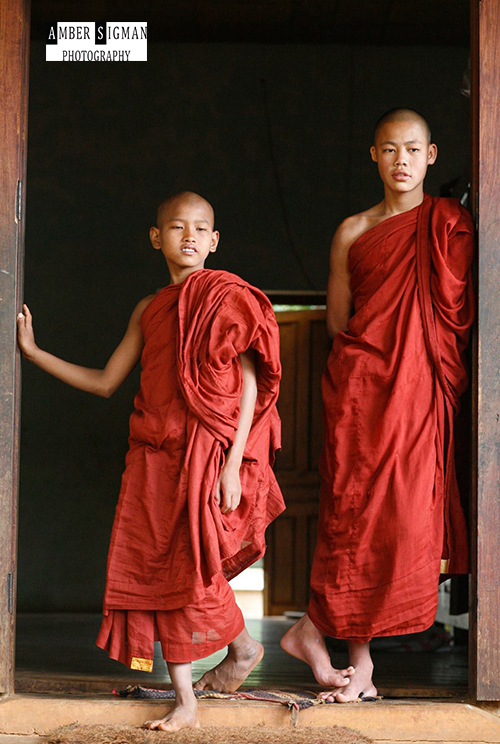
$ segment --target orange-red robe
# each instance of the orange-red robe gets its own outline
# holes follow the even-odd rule
[[[449,573],[467,572],[467,530],[455,476],[453,437],[453,418],[468,380],[463,359],[474,311],[471,272],[474,238],[470,214],[455,200],[426,197],[419,207],[390,218],[368,230],[350,247],[349,258],[354,311],[346,332],[337,334],[322,381],[324,408],[324,448],[321,460],[320,526],[311,579],[312,594],[308,612],[312,621],[324,634],[363,643],[373,637],[423,631],[433,623],[437,607],[437,593],[442,559],[449,559]]]
[[[141,384],[130,421],[129,449],[111,538],[104,603],[104,619],[97,643],[114,658],[140,669],[150,669],[154,639],[161,640],[165,659],[180,663],[203,657],[229,644],[243,629],[243,620],[227,581],[265,553],[264,530],[285,506],[271,466],[280,443],[280,424],[276,406],[280,375],[279,332],[271,304],[264,294],[233,274],[223,271],[199,270],[180,283],[162,289],[143,312],[141,323],[144,339]],[[239,354],[251,349],[255,350],[258,392],[253,424],[247,441],[240,473],[242,494],[240,506],[231,514],[223,515],[213,495],[227,448],[232,444],[238,425],[243,378]]]

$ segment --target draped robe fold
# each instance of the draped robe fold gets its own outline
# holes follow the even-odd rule
[[[468,381],[463,357],[474,312],[471,271],[474,239],[471,216],[456,200],[425,197],[419,208],[391,217],[368,230],[350,246],[349,256],[354,312],[345,333],[337,333],[322,381],[324,408],[324,446],[320,464],[322,478],[319,531],[311,578],[312,593],[308,613],[314,624],[326,635],[362,643],[375,636],[395,635],[426,630],[435,620],[440,572],[465,573],[468,569],[466,524],[455,477],[453,419]]]
[[[272,307],[265,295],[232,273],[200,269],[180,284],[169,285],[158,293],[142,314],[141,325],[144,337],[141,384],[130,421],[129,449],[110,544],[104,605],[104,617],[97,643],[114,658],[139,669],[151,669],[153,640],[161,640],[167,661],[192,661],[222,648],[242,631],[243,620],[227,581],[265,553],[264,531],[269,523],[284,510],[284,502],[271,466],[280,443],[280,423],[276,408],[280,375],[279,332]],[[258,391],[254,417],[240,471],[242,494],[240,505],[233,513],[224,515],[214,498],[215,488],[227,448],[232,445],[238,426],[243,379],[239,354],[251,349],[255,352]]]

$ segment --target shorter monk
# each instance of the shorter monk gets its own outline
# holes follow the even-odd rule
[[[184,192],[163,201],[150,235],[153,247],[164,255],[170,275],[170,285],[140,301],[131,315],[127,331],[103,370],[85,368],[62,360],[36,347],[29,308],[18,316],[19,343],[25,357],[69,385],[107,398],[118,388],[141,358],[141,384],[130,420],[129,447],[109,550],[103,621],[97,642],[111,657],[137,670],[152,671],[154,641],[159,639],[176,694],[175,706],[164,718],[144,723],[147,728],[169,731],[199,726],[190,663],[228,646],[227,657],[195,685],[197,689],[237,690],[263,656],[263,646],[250,637],[228,581],[264,554],[264,533],[268,524],[284,510],[284,502],[272,470],[275,452],[280,447],[280,424],[276,406],[281,372],[278,329],[272,306],[264,294],[232,273],[204,269],[205,259],[216,250],[219,238],[211,205],[196,193]]]
[[[343,221],[332,241],[327,303],[327,327],[334,341],[322,382],[324,409],[324,446],[320,464],[322,480],[318,539],[311,576],[311,598],[307,614],[286,633],[281,646],[289,653],[310,664],[320,684],[333,688],[322,695],[329,701],[347,702],[376,696],[369,642],[374,637],[421,632],[433,625],[437,608],[440,573],[466,573],[468,569],[466,525],[455,476],[453,423],[467,382],[464,356],[474,312],[471,271],[475,233],[470,215],[456,199],[434,198],[424,193],[423,185],[428,166],[435,162],[437,154],[426,119],[411,109],[391,109],[377,122],[371,152],[384,187],[384,198],[374,206]],[[334,673],[324,640],[325,635],[348,641],[350,663],[356,669],[347,686],[340,688],[325,681]]]

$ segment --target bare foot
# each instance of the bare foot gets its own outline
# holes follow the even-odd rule
[[[197,704],[194,698],[194,703],[182,704],[176,704],[167,714],[164,718],[156,720],[147,721],[143,724],[144,728],[173,732],[188,727],[199,728],[200,726],[197,714]]]
[[[350,659],[355,665],[356,672],[347,686],[340,690],[337,689],[323,692],[318,695],[319,698],[329,702],[336,702],[345,703],[357,701],[360,697],[373,697],[377,696],[377,690],[373,683],[373,671],[374,667],[369,650],[369,643],[361,644],[351,643],[349,644],[349,651]]]
[[[264,653],[263,645],[252,638],[245,629],[235,641],[228,646],[228,653],[221,663],[211,670],[207,672],[194,685],[195,690],[216,690],[220,692],[233,692],[238,689],[258,663],[262,660]]]
[[[290,628],[281,640],[280,645],[287,653],[307,663],[311,668],[318,683],[323,686],[335,688],[337,693],[338,688],[344,688],[349,684],[351,676],[355,673],[355,669],[351,666],[346,669],[338,670],[332,666],[329,654],[322,634],[314,625],[306,613],[301,619]]]

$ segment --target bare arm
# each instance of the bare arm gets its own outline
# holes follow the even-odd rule
[[[330,261],[330,268],[327,293],[327,328],[328,334],[332,339],[338,333],[346,330],[352,307],[352,296],[350,284],[350,274],[348,266],[348,256],[349,248],[354,239],[352,227],[347,219],[339,227],[335,233],[331,244]]]
[[[23,305],[23,312],[18,315],[18,340],[24,357],[31,361],[45,371],[66,383],[81,390],[103,397],[110,397],[124,381],[138,362],[143,346],[143,339],[140,323],[142,313],[154,296],[149,296],[138,303],[132,314],[124,337],[111,356],[104,369],[93,369],[70,363],[59,358],[39,348],[35,342],[31,314],[27,306]]]
[[[253,420],[257,395],[257,385],[255,363],[255,353],[252,349],[240,355],[243,374],[243,387],[240,405],[240,414],[238,426],[232,447],[228,451],[225,463],[222,469],[217,484],[216,499],[221,506],[222,513],[230,513],[236,509],[241,499],[241,484],[239,474],[244,451]]]

